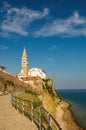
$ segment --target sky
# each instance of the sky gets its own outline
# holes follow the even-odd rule
[[[86,89],[86,0],[2,0],[0,3],[0,65],[5,66],[7,71],[13,75],[15,76],[17,74],[21,71],[21,58],[24,47],[25,47],[27,52],[29,63],[29,70],[32,68],[39,68],[45,71],[47,75],[47,77],[49,77],[53,79],[54,87],[57,89]]]

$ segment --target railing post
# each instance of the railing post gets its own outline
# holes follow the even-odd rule
[[[40,125],[39,123],[40,127],[39,125],[39,130],[42,130],[42,107],[40,107],[39,112],[39,121]]]
[[[48,130],[51,130],[51,125],[50,118],[50,114],[48,112]]]
[[[17,111],[19,106],[18,101],[18,97],[17,99]]]
[[[13,107],[13,95],[11,93],[11,101]]]
[[[34,120],[34,111],[33,102],[31,102],[31,117],[32,123]]]
[[[24,100],[22,100],[22,113],[24,116]]]
[[[12,96],[12,106],[16,107],[15,106],[15,98],[16,97]]]

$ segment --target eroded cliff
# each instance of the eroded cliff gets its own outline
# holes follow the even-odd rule
[[[43,87],[42,91],[39,95],[40,100],[42,101],[43,107],[53,115],[59,124],[61,126],[62,130],[81,130],[81,129],[76,123],[74,120],[74,119],[71,112],[69,108],[70,108],[70,105],[65,101],[63,99],[58,93],[57,91],[56,93],[54,86],[53,88],[53,84],[52,79],[45,79],[47,80],[43,80],[42,87]]]

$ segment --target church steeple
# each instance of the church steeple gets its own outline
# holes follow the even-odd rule
[[[22,56],[22,70],[25,75],[28,76],[28,59],[25,47],[24,48]]]
[[[22,53],[22,58],[25,57],[27,58],[26,48],[24,46],[23,55]]]

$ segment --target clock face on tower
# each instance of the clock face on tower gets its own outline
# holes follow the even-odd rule
[[[28,65],[28,62],[27,61],[23,61],[22,64],[23,65]]]

